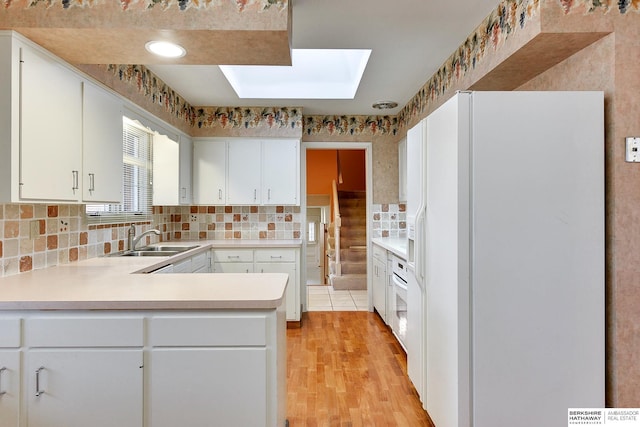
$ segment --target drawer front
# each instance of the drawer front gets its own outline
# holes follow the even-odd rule
[[[149,337],[151,346],[160,347],[187,347],[210,346],[266,346],[267,322],[266,316],[229,317],[212,315],[213,316],[154,316],[149,323]]]
[[[143,347],[143,325],[144,321],[142,317],[137,318],[127,317],[120,318],[70,317],[37,317],[25,319],[25,345],[31,347]]]
[[[194,273],[195,272],[202,269],[208,265],[208,252],[205,252],[195,255],[191,258],[192,263],[191,264],[191,269]]]
[[[226,263],[213,263],[213,273],[254,273],[253,263],[238,263],[236,262],[230,263],[224,262]]]
[[[386,262],[387,256],[387,250],[375,244],[371,246],[373,246],[373,257],[385,262]]]
[[[17,318],[4,318],[0,320],[0,348],[16,348],[21,346],[21,319]]]
[[[191,273],[192,269],[192,261],[190,258],[188,259],[177,262],[173,264],[173,273]]]
[[[256,250],[255,255],[256,262],[295,262],[296,258],[296,250],[288,248],[281,249],[275,248],[273,249]]]
[[[215,262],[253,262],[253,250],[213,250],[213,258]]]

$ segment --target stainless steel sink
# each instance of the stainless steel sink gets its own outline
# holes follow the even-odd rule
[[[135,251],[127,251],[114,255],[117,256],[127,257],[132,256],[157,256],[155,257],[164,256],[173,256],[183,251],[173,251],[163,250],[165,251],[157,250],[137,250]]]
[[[193,249],[197,247],[197,245],[191,246],[183,246],[175,245],[177,246],[169,245],[165,245],[159,246],[156,245],[152,246],[147,246],[136,250],[136,252],[144,251],[145,252],[173,252],[178,253]]]
[[[186,251],[198,247],[197,245],[188,246],[172,245],[163,245],[157,246],[147,246],[133,251],[129,250],[113,253],[107,256],[114,257],[128,257],[151,256],[159,257],[164,256],[172,256]]]

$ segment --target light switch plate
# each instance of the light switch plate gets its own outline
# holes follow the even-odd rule
[[[626,153],[625,160],[628,162],[640,162],[640,137],[626,137]]]

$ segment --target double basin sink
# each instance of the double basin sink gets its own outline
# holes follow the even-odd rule
[[[168,245],[164,246],[148,246],[140,248],[140,249],[124,251],[112,254],[111,256],[123,257],[140,256],[172,256],[198,247],[197,245],[189,246],[181,246]]]

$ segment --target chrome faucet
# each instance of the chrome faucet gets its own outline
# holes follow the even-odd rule
[[[136,247],[140,240],[147,235],[152,233],[157,235],[161,235],[161,232],[157,229],[151,229],[146,231],[142,233],[136,237],[135,234],[136,232],[135,227],[132,223],[128,231],[128,249],[131,251],[135,250]]]

